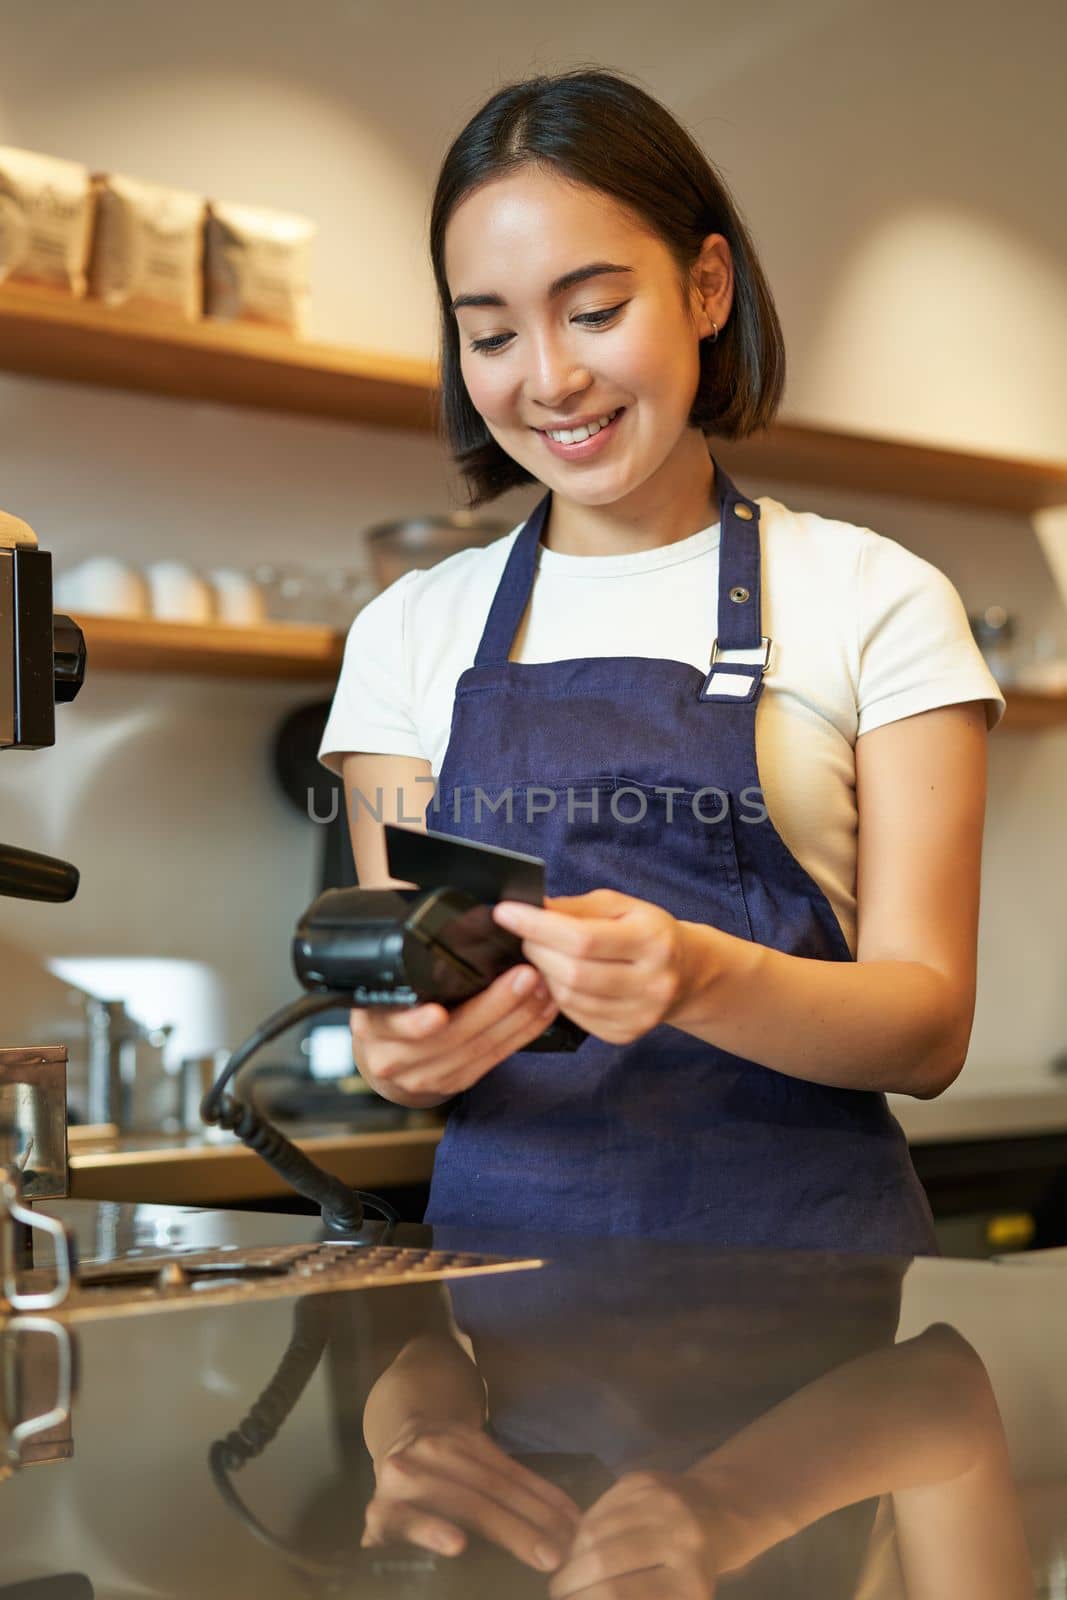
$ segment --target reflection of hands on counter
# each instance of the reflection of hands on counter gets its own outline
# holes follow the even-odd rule
[[[485,1433],[485,1388],[475,1365],[452,1339],[433,1335],[412,1339],[371,1390],[364,1413],[364,1436],[375,1467],[376,1491],[367,1508],[363,1546],[405,1541],[451,1556],[465,1548],[465,1527],[474,1531],[538,1570],[554,1570],[570,1543],[580,1512],[570,1496],[510,1457]]]
[[[966,1594],[973,1600],[1021,1600],[1032,1592],[1029,1556],[1014,1492],[1000,1417],[984,1365],[968,1342],[949,1326],[938,1323],[911,1340],[864,1354],[802,1387],[681,1472],[627,1470],[582,1513],[564,1492],[510,1457],[485,1433],[487,1395],[477,1367],[455,1340],[437,1334],[412,1339],[374,1385],[364,1413],[365,1438],[374,1462],[377,1488],[367,1510],[364,1546],[401,1540],[448,1555],[459,1555],[472,1531],[551,1575],[550,1600],[617,1600],[655,1579],[655,1594],[685,1600],[707,1600],[755,1567],[758,1559],[840,1509],[891,1494],[896,1531],[889,1595]]]
[[[720,1577],[739,1572],[765,1552],[839,1508],[891,1492],[904,1595],[966,1594],[973,1600],[1022,1600],[1033,1593],[1029,1555],[1013,1487],[1000,1417],[985,1368],[973,1348],[953,1329],[943,1323],[904,1343],[862,1356],[800,1390],[681,1474],[628,1472],[584,1514],[568,1558],[549,1585],[552,1600],[617,1593],[611,1584],[656,1566],[673,1575],[661,1594],[710,1598]]]

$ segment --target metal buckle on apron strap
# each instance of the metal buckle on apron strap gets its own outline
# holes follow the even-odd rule
[[[713,641],[710,660],[711,669],[706,677],[699,696],[700,701],[709,700],[743,702],[753,700],[759,689],[763,675],[768,669],[771,656],[772,639],[762,635],[763,662],[728,662],[720,659],[718,638]]]

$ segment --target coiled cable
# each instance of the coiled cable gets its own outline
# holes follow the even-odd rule
[[[320,1167],[254,1108],[223,1092],[228,1082],[266,1044],[295,1025],[320,1012],[351,1003],[351,996],[331,991],[304,995],[279,1009],[234,1051],[221,1074],[201,1102],[200,1113],[205,1124],[218,1126],[232,1132],[280,1175],[294,1190],[319,1207],[324,1225],[332,1232],[346,1234],[358,1231],[363,1225],[365,1205],[385,1218],[390,1227],[400,1219],[391,1204],[376,1195],[354,1189]]]

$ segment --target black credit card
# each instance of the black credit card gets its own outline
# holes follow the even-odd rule
[[[544,904],[545,863],[539,858],[431,831],[425,831],[385,822],[384,827],[388,868],[391,876],[425,889],[452,887],[462,890],[483,903],[494,904],[505,899],[519,901],[540,907]]]

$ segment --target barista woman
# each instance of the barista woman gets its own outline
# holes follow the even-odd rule
[[[537,483],[543,495],[511,534],[394,582],[355,619],[320,755],[345,779],[360,882],[387,883],[376,793],[386,816],[544,858],[549,896],[544,909],[502,905],[494,915],[522,939],[526,962],[450,1013],[438,1004],[351,1016],[357,1064],[374,1089],[401,1105],[449,1107],[426,1219],[432,1223],[914,1254],[937,1251],[928,1206],[885,1092],[936,1097],[963,1064],[973,1017],[987,735],[1005,704],[971,636],[959,594],[939,570],[885,535],[746,494],[709,451],[708,436],[739,440],[772,422],[785,381],[781,327],[749,233],[714,167],[663,106],[620,76],[581,70],[507,85],[481,108],[447,151],[434,196],[430,245],[442,316],[443,418],[449,445],[476,507],[514,486]],[[589,1033],[576,1052],[527,1049],[560,1010]]]

